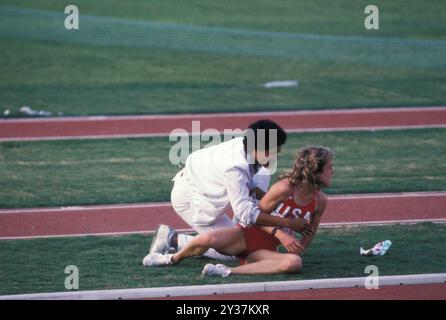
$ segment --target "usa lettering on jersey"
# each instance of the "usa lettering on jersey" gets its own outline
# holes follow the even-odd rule
[[[301,208],[296,206],[297,205],[293,199],[291,204],[290,202],[292,201],[287,201],[282,203],[278,205],[272,214],[272,215],[281,217],[286,218],[284,217],[289,217],[302,218],[308,221],[310,221],[311,217],[311,211],[306,211],[304,215],[303,212]]]

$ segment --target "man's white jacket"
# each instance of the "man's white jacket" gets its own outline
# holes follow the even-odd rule
[[[192,202],[195,209],[193,220],[198,225],[210,225],[219,217],[224,214],[230,204],[239,223],[246,226],[255,224],[260,210],[249,193],[252,186],[253,178],[255,174],[254,163],[244,150],[243,137],[239,137],[223,143],[193,152],[186,160],[185,169],[185,174],[191,185]]]

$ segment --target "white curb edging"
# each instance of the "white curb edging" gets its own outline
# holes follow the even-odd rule
[[[346,288],[360,288],[364,287],[368,277],[356,277],[354,278],[340,278],[308,280],[266,282],[213,285],[168,287],[158,288],[124,289],[68,292],[9,295],[0,296],[0,300],[105,300],[128,299],[161,298],[172,297],[181,297],[203,295],[215,295],[245,293],[270,292],[291,291],[315,289]],[[439,273],[437,274],[421,274],[389,276],[383,276],[379,277],[379,286],[403,285],[424,284],[433,284],[446,283],[446,273]]]

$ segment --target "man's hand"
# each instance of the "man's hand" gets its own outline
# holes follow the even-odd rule
[[[276,237],[287,250],[288,252],[300,255],[304,252],[304,248],[302,245],[294,236],[279,229],[276,233]]]
[[[313,236],[315,232],[314,226],[312,224],[308,223],[307,224],[304,231],[300,234],[302,234],[304,238],[307,237]]]
[[[314,233],[314,229],[313,226],[304,219],[300,218],[287,218],[289,221],[289,228],[293,229],[295,231],[300,233],[305,236],[310,236]]]
[[[258,187],[253,187],[255,188],[250,189],[250,196],[255,196],[255,197],[257,200],[261,200],[265,194],[265,191],[264,191]]]

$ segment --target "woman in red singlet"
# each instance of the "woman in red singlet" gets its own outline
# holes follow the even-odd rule
[[[296,238],[293,231],[285,228],[252,226],[247,228],[239,226],[210,231],[199,235],[180,251],[169,256],[166,264],[175,264],[190,256],[198,256],[212,247],[223,254],[238,256],[241,264],[236,267],[228,267],[221,264],[215,265],[210,264],[206,265],[202,275],[209,276],[213,275],[226,276],[230,274],[270,274],[296,272],[300,270],[302,266],[301,255],[312,241],[327,203],[327,197],[321,189],[331,185],[333,173],[333,154],[328,148],[320,147],[306,147],[299,151],[292,169],[289,173],[283,175],[279,181],[273,185],[260,201],[259,206],[261,210],[282,217],[293,217],[306,219],[312,226],[311,230],[303,234],[300,239]],[[279,253],[276,248],[281,244],[287,249],[287,253]]]

